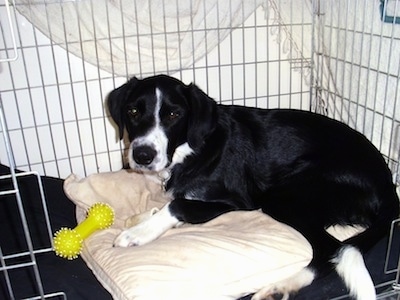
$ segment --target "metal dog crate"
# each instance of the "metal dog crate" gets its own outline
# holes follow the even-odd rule
[[[0,195],[13,193],[19,204],[18,177],[43,175],[64,178],[72,173],[84,176],[94,173],[121,169],[124,145],[119,142],[103,106],[107,93],[133,75],[141,77],[162,73],[173,75],[187,83],[194,82],[218,102],[269,108],[277,107],[310,110],[326,115],[346,123],[366,135],[384,155],[393,173],[394,183],[400,183],[400,0],[292,0],[208,0],[75,0],[0,0],[0,70],[1,124],[0,163],[25,172],[17,174],[13,171],[0,180],[11,180],[13,188],[2,191]],[[63,294],[47,294],[43,289],[35,258],[36,252],[51,251],[50,232],[48,247],[36,250],[29,240],[29,226],[23,222],[29,248],[17,254],[0,253],[1,270],[6,286],[13,286],[6,273],[13,268],[35,268],[38,298],[56,297]],[[387,288],[380,298],[395,296],[399,279],[384,284]],[[14,264],[7,262],[16,255],[28,256],[28,263]],[[387,265],[386,272],[398,272],[398,267]],[[48,218],[45,199],[43,195],[44,218]],[[399,254],[391,253],[389,244],[388,257]],[[24,209],[21,205],[21,217],[23,221]],[[14,298],[10,287],[10,299]]]

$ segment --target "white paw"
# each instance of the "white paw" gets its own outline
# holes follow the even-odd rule
[[[274,295],[280,294],[281,296],[280,300],[288,300],[289,298],[289,293],[286,292],[282,293],[281,293],[274,288],[270,288],[266,289],[263,289],[258,292],[252,296],[251,300],[267,300],[271,299],[271,300],[275,299]]]
[[[123,231],[118,235],[114,242],[114,247],[130,247],[143,245],[148,243],[152,241],[159,236],[149,226],[148,222],[144,222]]]
[[[142,222],[137,225],[130,228],[121,232],[114,242],[114,247],[125,247],[138,246],[146,244],[156,239],[168,230],[176,226],[180,223],[176,217],[172,216],[169,210],[169,203],[167,203],[160,211],[153,214]]]
[[[288,278],[281,281],[275,283],[274,285],[263,288],[253,295],[251,299],[255,300],[274,299],[274,295],[282,295],[282,300],[288,300],[291,293],[295,293],[303,287],[308,286],[312,282],[315,277],[314,271],[306,267]]]

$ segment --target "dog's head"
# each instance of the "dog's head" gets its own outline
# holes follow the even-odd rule
[[[133,78],[126,83],[109,94],[107,103],[109,112],[113,120],[118,126],[120,139],[123,138],[124,129],[127,130],[130,144],[128,154],[129,166],[134,169],[141,169],[159,172],[170,166],[182,162],[185,157],[200,150],[208,135],[214,130],[216,123],[216,102],[210,98],[196,86],[192,84],[186,85],[176,79],[163,75],[142,79]]]

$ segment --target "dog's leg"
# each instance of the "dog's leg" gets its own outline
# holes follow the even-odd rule
[[[224,213],[239,209],[239,207],[222,201],[207,202],[198,200],[191,200],[180,198],[178,198],[166,204],[163,208],[148,219],[139,224],[124,231],[118,236],[114,242],[114,246],[119,247],[124,247],[137,246],[149,243],[160,236],[168,230],[181,224],[182,223],[190,223],[194,224],[199,223],[203,223],[212,219]]]
[[[230,200],[222,199],[205,201],[192,199],[190,200],[183,198],[177,198],[172,201],[170,205],[170,210],[173,215],[181,221],[185,223],[189,223],[194,224],[204,223],[213,219],[224,213],[237,210],[243,210],[254,209],[254,207],[249,208],[244,205],[240,200],[234,201],[231,200],[236,198],[232,196]]]
[[[175,217],[171,213],[169,207],[171,203],[167,203],[161,210],[139,224],[121,232],[119,236],[115,239],[114,244],[115,247],[126,247],[137,246],[145,244],[150,242],[154,240],[160,236],[168,230],[178,225],[179,225],[180,221]]]
[[[252,296],[252,300],[258,300],[271,299],[274,294],[283,294],[282,300],[288,299],[290,294],[296,292],[302,288],[309,285],[314,280],[315,276],[314,272],[308,268],[304,268],[304,269],[287,279],[262,289]]]

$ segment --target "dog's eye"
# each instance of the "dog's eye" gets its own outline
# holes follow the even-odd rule
[[[131,118],[136,119],[140,116],[140,113],[138,109],[136,108],[132,108],[128,110],[128,114]]]
[[[180,116],[178,112],[172,111],[171,111],[168,116],[168,119],[172,121],[173,120],[174,120]]]

